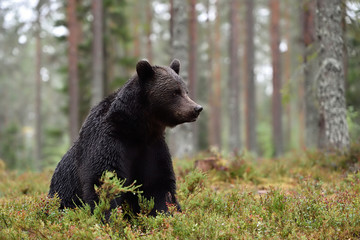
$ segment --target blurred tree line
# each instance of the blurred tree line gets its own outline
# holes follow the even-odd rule
[[[281,155],[290,150],[308,148],[346,148],[350,142],[358,141],[360,134],[360,83],[358,79],[360,75],[359,53],[360,49],[360,1],[332,0],[332,5],[323,0],[186,0],[103,0],[46,0],[21,1],[1,0],[0,8],[0,156],[10,168],[37,169],[55,165],[77,136],[79,130],[91,107],[120,86],[133,74],[136,63],[139,59],[146,58],[153,64],[168,65],[173,58],[179,58],[182,64],[181,74],[189,86],[190,96],[206,108],[196,123],[182,125],[168,131],[170,148],[175,157],[190,156],[197,152],[211,148],[233,154],[248,152],[256,156],[272,157]]]

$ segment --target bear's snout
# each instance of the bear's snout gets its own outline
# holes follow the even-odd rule
[[[201,114],[200,113],[203,109],[203,107],[199,105],[197,105],[194,109],[194,110],[197,114]]]
[[[200,113],[203,109],[203,107],[202,106],[195,103],[196,104],[193,108],[193,110],[191,114],[190,112],[191,117],[190,122],[196,121],[196,120],[198,117]]]
[[[187,120],[184,121],[186,122],[191,122],[196,121],[200,113],[203,109],[203,107],[195,102],[186,95],[185,99],[186,99],[187,102],[183,105],[185,106],[187,105]]]

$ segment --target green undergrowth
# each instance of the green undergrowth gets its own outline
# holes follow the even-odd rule
[[[129,218],[126,205],[109,211],[110,200],[126,192],[130,192],[141,196],[137,183],[125,188],[112,172],[103,176],[103,186],[96,189],[101,199],[92,214],[89,206],[59,211],[59,198],[46,198],[51,172],[37,173],[26,172],[21,174],[7,171],[0,164],[0,239],[356,239],[360,238],[360,173],[356,170],[360,160],[359,149],[354,147],[348,155],[328,154],[316,152],[292,153],[278,159],[257,159],[241,156],[225,159],[220,155],[222,167],[203,173],[193,168],[193,160],[179,160],[174,163],[178,178],[178,197],[183,212],[177,212],[175,206],[169,206],[170,214],[158,214],[156,218],[148,215],[153,205],[153,200],[142,198],[140,204],[142,210],[140,214]]]

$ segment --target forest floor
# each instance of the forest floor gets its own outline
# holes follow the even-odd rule
[[[160,214],[156,217],[146,216],[152,203],[142,200],[142,213],[130,220],[123,218],[126,210],[121,208],[113,210],[109,221],[104,220],[108,199],[103,199],[92,215],[89,207],[85,207],[58,211],[59,200],[46,198],[52,171],[38,173],[26,172],[22,173],[6,170],[4,164],[0,161],[0,239],[360,239],[360,175],[359,171],[360,159],[360,147],[355,145],[347,155],[325,154],[318,152],[292,152],[278,159],[256,159],[241,156],[226,159],[218,154],[204,153],[193,159],[175,160],[174,166],[178,180],[178,198],[183,210],[180,214],[173,206],[169,206],[171,214],[166,215]],[[211,169],[204,173],[194,168],[195,161],[210,157],[216,160]],[[125,190],[112,181],[99,190],[111,198],[110,188]]]

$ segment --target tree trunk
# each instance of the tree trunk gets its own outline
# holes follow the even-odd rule
[[[215,146],[215,138],[214,136],[215,132],[213,129],[212,117],[213,111],[213,101],[214,101],[212,96],[213,92],[213,73],[212,69],[213,63],[213,50],[214,52],[213,43],[213,25],[211,21],[210,20],[210,11],[211,5],[210,1],[212,0],[207,0],[206,3],[207,18],[206,21],[206,31],[208,47],[207,50],[207,57],[208,55],[207,65],[210,69],[206,73],[206,79],[207,77],[209,83],[209,87],[207,88],[207,92],[208,100],[207,98],[209,108],[209,112],[207,113],[208,121],[207,127],[208,135],[208,145],[211,146]]]
[[[189,30],[190,41],[189,48],[189,90],[190,98],[195,99],[196,97],[196,89],[197,71],[196,67],[197,57],[197,16],[195,7],[196,3],[196,0],[190,0],[190,14],[189,21],[190,19]]]
[[[348,67],[348,57],[349,57],[348,53],[347,44],[345,43],[343,45],[344,50],[343,53],[344,77],[345,92],[346,90],[347,92],[347,85]],[[347,22],[346,24],[347,8],[347,1],[345,0],[341,2],[342,16],[342,22],[343,36],[344,41],[346,41],[346,35],[347,29],[346,31]]]
[[[282,114],[281,89],[281,58],[279,49],[280,39],[280,34],[279,23],[280,17],[279,0],[270,0],[271,20],[270,18],[271,44],[272,59],[273,77],[273,84],[272,107],[272,125],[273,141],[275,149],[275,155],[276,157],[280,156],[283,152],[283,142],[282,119]]]
[[[189,94],[190,98],[196,101],[197,93],[197,43],[198,39],[197,32],[197,21],[196,4],[196,0],[190,0],[189,5],[190,9],[189,14],[189,41],[190,39],[189,48]],[[194,147],[195,150],[198,149],[198,124],[193,124],[192,127],[193,129]]]
[[[288,87],[286,88],[290,88],[291,68],[292,67],[291,62],[291,25],[291,17],[290,19],[291,9],[290,2],[286,2],[285,5],[284,19],[285,21],[285,38],[287,46],[287,49],[285,53],[284,51],[284,69],[283,74],[284,84]],[[293,131],[291,124],[292,123],[291,102],[289,97],[289,101],[286,102],[285,110],[286,122],[284,128],[284,149],[288,151],[291,147],[292,130]]]
[[[254,58],[255,54],[254,41],[254,0],[246,0],[246,42],[245,53],[246,57],[245,64],[246,77],[245,82],[246,86],[245,97],[245,106],[246,142],[246,146],[249,151],[256,153],[257,149],[256,144],[256,107],[254,71]]]
[[[40,170],[42,166],[42,113],[41,115],[42,109],[42,101],[41,97],[42,93],[42,79],[41,75],[42,57],[42,46],[40,34],[41,32],[41,8],[44,1],[39,1],[39,2],[36,8],[37,12],[36,29],[36,37],[35,35],[36,41],[36,85],[35,83],[36,89],[35,111],[36,121],[36,128],[35,126],[36,131],[35,133],[36,139],[35,156],[34,167],[36,170]]]
[[[336,150],[345,151],[349,148],[350,143],[348,127],[346,119],[346,105],[345,103],[343,58],[344,54],[343,39],[343,31],[341,23],[342,19],[341,0],[317,0],[317,35],[320,46],[319,59],[319,71],[317,75],[318,87],[318,96],[320,108],[321,137],[324,137],[325,143],[324,149],[328,151]]]
[[[170,16],[169,25],[170,31],[169,29],[170,35],[170,49],[172,48],[172,44],[174,41],[174,12],[174,0],[170,0],[170,7],[169,11],[171,18]],[[172,60],[174,59],[170,59],[170,63]]]
[[[214,31],[214,39],[213,46],[211,46],[215,49],[211,52],[213,53],[212,62],[213,75],[212,80],[213,80],[212,87],[211,102],[210,125],[210,145],[218,148],[219,150],[221,147],[221,42],[220,29],[221,25],[220,20],[219,0],[216,0],[216,15]]]
[[[134,1],[133,2],[133,8],[134,16],[132,20],[133,28],[132,26],[134,37],[134,48],[133,55],[136,59],[140,59],[141,57],[140,41],[141,37],[140,28],[140,20],[139,22],[140,15],[139,11],[136,10],[139,9],[140,3],[140,1],[138,0]]]
[[[79,90],[78,67],[78,45],[79,29],[79,25],[76,14],[77,0],[69,0],[67,8],[68,26],[69,34],[68,38],[69,48],[68,56],[69,66],[69,121],[70,135],[71,143],[75,141],[77,137],[79,129]]]
[[[188,71],[189,67],[188,42],[189,44],[188,27],[188,2],[181,0],[173,0],[172,13],[174,14],[171,16],[173,24],[172,35],[172,41],[171,45],[172,53],[173,58],[179,59],[181,63],[181,67],[180,74],[187,85],[189,85],[189,76]],[[173,156],[180,158],[194,154],[194,139],[191,125],[189,123],[185,123],[178,126],[170,130],[170,145],[171,151]]]
[[[103,31],[103,2],[100,0],[93,0],[92,4],[93,20],[93,55],[92,62],[93,68],[92,66],[93,74],[92,94],[91,105],[93,106],[97,105],[104,97],[104,54]]]
[[[241,142],[240,137],[241,136],[240,129],[241,124],[240,121],[240,89],[239,58],[238,53],[239,35],[239,31],[238,27],[239,23],[238,14],[239,11],[238,6],[238,0],[231,0],[230,5],[230,15],[229,13],[230,21],[229,51],[230,60],[229,71],[229,96],[228,101],[230,123],[229,126],[229,150],[236,153],[240,150],[241,146]]]
[[[318,104],[315,91],[316,87],[315,75],[316,63],[316,58],[312,57],[316,48],[315,45],[315,1],[303,0],[302,12],[303,32],[304,54],[303,61],[304,59],[304,97],[303,97],[305,105],[304,107],[305,113],[305,144],[307,148],[317,148],[319,132],[319,119]]]
[[[149,62],[152,63],[153,59],[152,42],[151,38],[152,30],[152,15],[153,17],[152,8],[152,1],[148,0],[146,2],[146,25],[145,23],[146,29],[146,46],[147,44],[146,51],[146,56]]]

